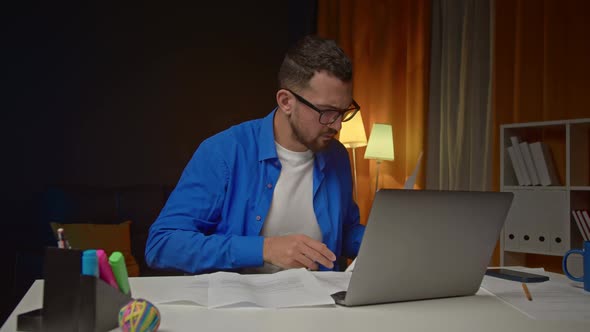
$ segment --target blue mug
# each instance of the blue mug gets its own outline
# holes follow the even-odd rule
[[[563,258],[562,264],[563,270],[568,278],[575,281],[584,283],[584,290],[590,292],[590,241],[585,241],[583,245],[584,249],[574,249],[567,252]],[[567,268],[567,259],[570,254],[578,254],[582,255],[583,259],[583,275],[580,277],[575,277],[570,274]]]

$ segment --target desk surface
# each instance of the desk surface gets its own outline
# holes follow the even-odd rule
[[[259,309],[255,308],[241,309],[209,309],[194,305],[183,305],[157,304],[163,318],[159,331],[189,331],[203,328],[207,331],[229,331],[234,330],[259,332],[264,331],[331,331],[335,330],[361,332],[366,330],[433,331],[564,331],[590,331],[590,322],[555,321],[533,320],[481,288],[475,296],[428,300],[348,308],[334,305],[324,307],[277,309]],[[43,281],[37,279],[1,329],[0,332],[16,331],[16,318],[18,314],[39,308],[42,304],[42,295]],[[135,297],[150,298],[151,293],[164,291],[171,280],[166,277],[130,278],[131,284]]]

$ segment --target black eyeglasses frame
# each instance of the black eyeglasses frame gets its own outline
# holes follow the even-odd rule
[[[303,97],[289,89],[285,88],[282,89],[289,92],[299,101],[313,110],[320,114],[319,120],[320,124],[326,125],[330,125],[337,121],[340,116],[342,118],[342,122],[346,122],[352,119],[360,109],[360,107],[357,102],[353,99],[350,108],[342,110],[322,110],[317,107]],[[333,115],[331,119],[328,115],[328,121],[321,121],[326,118],[325,115],[331,113],[338,113],[337,115]]]

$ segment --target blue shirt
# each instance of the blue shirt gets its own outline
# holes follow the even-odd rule
[[[273,124],[276,109],[264,118],[250,121],[234,126],[203,141],[192,157],[159,216],[150,228],[145,254],[148,265],[154,268],[171,268],[193,273],[200,273],[221,270],[234,270],[247,267],[258,267],[263,265],[263,238],[260,233],[270,207],[274,188],[281,171],[281,164],[277,156]],[[323,237],[323,241],[336,256],[353,257],[357,255],[365,227],[359,223],[359,209],[352,197],[352,185],[351,170],[347,151],[339,141],[333,140],[325,150],[315,153],[313,173],[313,201],[314,211]]]

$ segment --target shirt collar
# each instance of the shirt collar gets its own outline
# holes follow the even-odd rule
[[[259,134],[259,147],[258,151],[259,161],[270,159],[278,159],[275,145],[274,124],[274,117],[278,107],[272,111],[272,112],[262,119],[261,128]]]

